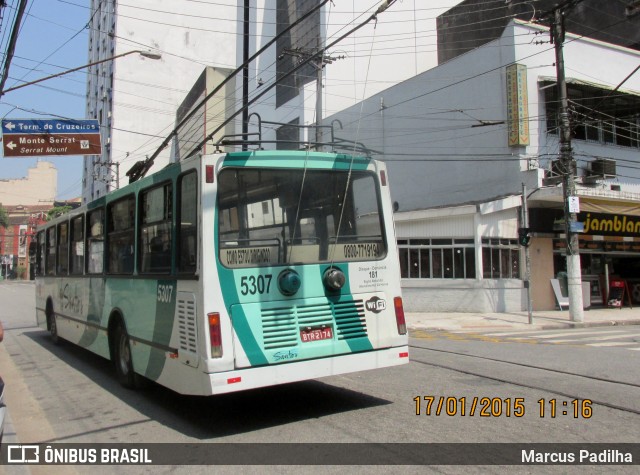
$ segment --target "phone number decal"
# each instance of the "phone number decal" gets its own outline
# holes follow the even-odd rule
[[[477,397],[418,396],[414,398],[416,415],[437,416],[469,416],[492,417],[524,417],[526,410],[525,398]],[[550,399],[540,399],[535,406],[535,413],[539,418],[566,416],[576,418],[588,419],[593,416],[592,401],[588,399],[574,399],[570,400]]]

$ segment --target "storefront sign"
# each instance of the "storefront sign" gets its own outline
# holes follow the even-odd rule
[[[584,233],[593,235],[614,236],[640,237],[640,216],[634,216],[614,214],[590,213],[581,213],[578,220],[584,223]]]
[[[506,68],[507,109],[508,127],[508,146],[529,145],[530,141],[529,132],[528,100],[527,83],[527,69],[525,65],[518,64],[513,64]]]
[[[622,307],[626,296],[630,307],[632,308],[631,296],[628,284],[626,280],[620,279],[613,279],[610,283],[607,306],[612,307]]]
[[[583,224],[584,228],[581,232],[582,235],[601,236],[634,237],[640,238],[640,216],[616,213],[617,214],[589,212],[583,211],[577,214],[577,221]],[[534,209],[529,210],[529,224],[533,233],[565,233],[564,212],[560,209]]]

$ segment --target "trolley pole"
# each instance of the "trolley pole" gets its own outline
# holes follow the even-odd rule
[[[583,322],[584,318],[581,271],[578,238],[576,226],[577,220],[576,211],[569,205],[573,198],[577,196],[575,182],[576,165],[572,153],[570,124],[569,120],[568,103],[563,54],[564,30],[563,12],[562,8],[555,8],[554,17],[551,28],[552,34],[551,39],[555,46],[558,100],[560,112],[560,161],[563,177],[562,182],[565,225],[566,247],[570,320],[574,322]]]

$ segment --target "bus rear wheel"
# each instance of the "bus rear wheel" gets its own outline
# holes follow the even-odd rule
[[[51,308],[47,308],[47,319],[50,337],[53,344],[58,346],[61,342],[61,340],[58,333],[56,316]]]
[[[129,336],[122,325],[118,325],[115,330],[114,337],[114,360],[117,377],[121,385],[132,390],[137,387],[136,381],[137,379],[133,367],[132,356],[130,346],[130,341]]]

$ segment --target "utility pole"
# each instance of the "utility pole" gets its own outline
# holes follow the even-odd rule
[[[333,57],[329,55],[323,54],[321,50],[315,51],[311,51],[300,48],[291,49],[286,47],[281,55],[282,56],[286,54],[296,57],[301,61],[312,58],[310,62],[316,70],[316,121],[315,148],[319,151],[322,143],[322,130],[321,126],[322,116],[322,100],[323,78],[323,70],[325,65],[333,63],[336,59],[344,59],[344,56]]]
[[[249,111],[247,106],[249,93],[249,54],[250,12],[250,4],[249,0],[244,0],[243,15],[243,57],[242,80],[242,99],[243,103],[242,124],[242,137],[243,141],[242,150],[244,151],[248,150],[247,142],[248,138],[248,133]]]
[[[396,0],[383,0],[374,13],[363,21],[335,39],[328,45],[317,50],[317,54],[322,54],[362,28],[371,22],[377,19],[379,15],[387,10],[394,4]],[[159,153],[168,143],[173,133],[166,138],[158,149],[149,157],[144,161],[140,161],[133,165],[126,175],[130,177],[130,183],[135,181],[144,176],[151,167],[155,158]],[[246,107],[250,106],[259,100],[272,90],[279,82],[296,73],[300,69],[310,62],[311,58],[302,60],[290,70],[285,72],[276,82],[264,87],[247,103]],[[204,145],[209,140],[242,112],[241,108],[225,119],[212,131],[194,147],[193,151],[187,156],[190,156],[201,150]],[[225,82],[223,81],[208,94],[212,94],[218,91]],[[330,0],[320,0],[316,8],[318,8],[326,4]],[[190,116],[188,115],[181,120],[184,121]],[[280,59],[283,53],[277,57]],[[238,74],[235,70],[233,75]],[[192,112],[197,109],[195,107]]]
[[[323,79],[323,75],[324,57],[322,61],[314,62],[313,63],[317,70],[316,93],[316,150],[321,151],[322,135],[321,123],[322,117],[322,99]]]
[[[120,164],[109,160],[107,161],[98,160],[94,164],[94,171],[96,166],[101,168],[103,167],[107,168],[109,175],[111,175],[106,178],[100,178],[100,172],[94,173],[93,177],[95,181],[96,180],[103,181],[107,186],[107,191],[111,191],[109,189],[111,182],[115,181],[116,185],[115,190],[119,189],[119,168]],[[115,178],[113,178],[113,171],[110,167],[115,167]]]
[[[522,226],[524,230],[525,240],[524,253],[525,251],[525,282],[527,302],[528,323],[533,324],[532,304],[531,287],[531,262],[529,244],[529,222],[527,197],[527,190],[526,185],[522,182]]]
[[[558,7],[553,12],[554,16],[551,26],[551,40],[555,47],[557,82],[557,90],[560,114],[560,162],[563,177],[562,181],[566,244],[566,252],[570,319],[574,322],[582,322],[584,318],[581,271],[577,227],[577,211],[573,205],[577,200],[575,181],[576,165],[572,155],[571,138],[566,81],[564,68],[563,47],[565,33],[564,26],[564,12],[562,7]],[[567,2],[567,4],[575,4],[575,2]]]

